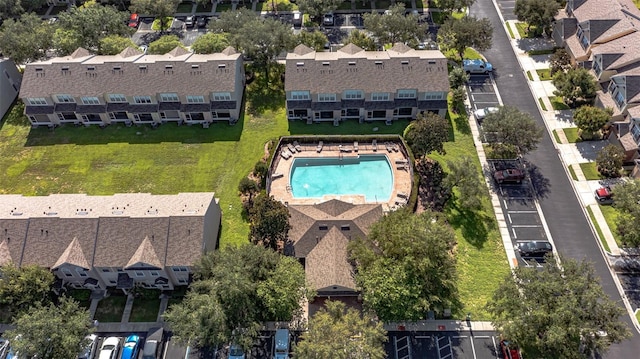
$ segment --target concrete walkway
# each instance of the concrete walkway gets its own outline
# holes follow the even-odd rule
[[[538,39],[521,39],[515,27],[515,21],[506,21],[504,26],[510,26],[514,37],[511,42],[521,66],[529,79],[528,83],[535,97],[539,99],[538,106],[544,120],[547,130],[554,141],[554,145],[566,167],[568,175],[572,172],[576,175],[571,182],[586,212],[590,212],[594,218],[589,217],[594,233],[598,233],[596,227],[600,230],[608,247],[608,251],[600,241],[602,250],[614,256],[618,256],[622,253],[616,242],[610,229],[594,197],[594,190],[603,185],[607,181],[588,181],[585,176],[579,164],[594,162],[598,151],[608,143],[604,141],[593,141],[577,143],[569,143],[563,129],[576,127],[572,120],[572,111],[565,110],[561,111],[554,110],[549,98],[554,96],[555,86],[549,81],[541,81],[536,70],[549,68],[549,55],[539,55],[529,56],[528,51],[535,49],[546,49],[553,48],[554,44],[551,40],[542,38]]]

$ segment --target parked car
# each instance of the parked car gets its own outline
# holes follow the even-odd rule
[[[480,122],[485,119],[488,114],[495,113],[499,111],[499,107],[488,107],[486,108],[481,108],[474,111],[474,115],[476,119]]]
[[[9,342],[8,340],[4,338],[0,338],[0,358],[4,358],[9,350]]]
[[[493,176],[496,182],[500,184],[503,183],[519,183],[525,178],[525,174],[522,170],[514,168],[505,169],[496,171]]]
[[[98,359],[116,359],[120,346],[120,339],[116,337],[108,337],[102,344],[99,354]]]
[[[186,17],[185,24],[186,28],[193,28],[196,22],[196,17],[192,15],[190,15]]]
[[[501,340],[503,341],[500,341],[500,347],[504,358],[507,359],[521,359],[520,351],[519,350],[516,345],[515,345],[509,341],[505,340]]]
[[[548,253],[552,253],[553,248],[550,242],[544,241],[519,241],[515,243],[520,256],[524,259],[541,259],[545,257]]]
[[[119,359],[137,359],[140,347],[140,337],[132,334],[126,338],[123,346],[122,353]]]
[[[205,16],[201,16],[197,18],[197,27],[200,28],[205,28],[207,25],[207,17]]]
[[[274,359],[285,359],[289,358],[290,344],[290,333],[288,329],[277,329],[274,339]]]
[[[97,335],[93,334],[92,334],[85,337],[86,346],[78,356],[77,359],[92,359],[94,356],[97,346],[98,342],[97,339]]]
[[[140,18],[138,14],[136,13],[132,13],[130,16],[128,23],[128,26],[133,28],[137,28],[138,27],[140,22]]]
[[[604,205],[608,205],[613,204],[614,200],[612,191],[610,187],[608,186],[604,186],[595,190],[594,195],[595,193],[595,198],[598,202],[600,204]]]
[[[467,59],[463,61],[463,68],[465,72],[472,74],[487,74],[493,71],[493,67],[491,63],[479,59],[471,60]]]
[[[226,358],[231,359],[246,359],[245,353],[244,352],[242,348],[237,345],[233,344],[232,344],[229,349],[228,357]]]
[[[326,26],[333,26],[335,22],[335,19],[333,14],[331,13],[327,13],[326,15],[325,13],[323,20],[323,24]]]
[[[158,359],[162,350],[163,328],[151,328],[147,334],[147,335],[143,350],[143,355],[142,359]]]

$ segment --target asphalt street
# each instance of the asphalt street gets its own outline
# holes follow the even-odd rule
[[[600,278],[604,291],[623,308],[625,308],[608,266],[598,245],[580,204],[570,183],[565,169],[554,146],[550,134],[546,130],[538,148],[530,153],[525,158],[539,175],[533,181],[534,188],[550,232],[559,253],[567,257],[577,259],[587,259],[593,263],[596,273]],[[492,48],[483,53],[495,68],[495,80],[504,104],[517,107],[522,111],[530,113],[540,125],[545,126],[535,100],[528,88],[527,81],[523,72],[510,45],[510,39],[504,28],[491,0],[478,0],[471,8],[471,15],[481,18],[486,16],[492,23],[494,28]],[[634,358],[640,353],[640,338],[629,317],[622,318],[632,330],[633,337],[620,344],[612,346],[604,358]],[[511,7],[505,6],[502,11],[512,11]],[[506,16],[512,18],[512,13]]]
[[[389,340],[386,344],[386,349],[390,359],[432,358],[433,359],[452,359],[456,358],[491,359],[501,358],[503,356],[499,352],[499,339],[495,332],[471,332],[467,331],[459,332],[448,332],[389,332]]]

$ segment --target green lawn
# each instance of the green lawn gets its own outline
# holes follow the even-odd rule
[[[539,102],[541,107],[543,111],[547,111],[546,105],[545,104],[542,98],[538,98],[538,102]]]
[[[556,143],[561,143],[561,141],[559,137],[558,132],[559,130],[556,129],[552,131],[554,138],[554,139]]]
[[[376,0],[375,3],[376,9],[379,10],[384,9],[388,9],[391,5],[391,1],[389,0]]]
[[[613,236],[618,246],[623,246],[622,241],[619,234],[617,230],[617,222],[619,213],[617,209],[613,206],[607,205],[606,206],[600,205],[600,209]]]
[[[553,79],[551,78],[550,69],[537,69],[536,72],[541,81],[547,81]]]
[[[356,9],[371,9],[371,1],[361,1],[357,0],[356,3]]]
[[[98,304],[95,314],[94,318],[100,322],[120,322],[122,318],[123,313],[126,302],[126,296],[120,295],[113,295],[102,299]]]
[[[192,7],[193,4],[190,2],[183,2],[179,4],[176,11],[178,13],[191,13]]]
[[[129,321],[132,322],[156,322],[160,306],[159,291],[157,296],[149,297],[138,297],[134,299],[133,305]]]
[[[270,0],[266,0],[263,2],[258,2],[256,9],[258,11],[273,11],[274,3],[277,11],[291,11],[298,10],[298,5],[292,3],[287,0],[276,0],[272,1]],[[246,6],[251,9],[251,2],[246,0]],[[348,8],[350,10],[350,4]]]
[[[597,167],[595,162],[589,162],[585,163],[580,163],[580,168],[581,168],[586,179],[587,180],[598,180],[602,179],[602,177],[597,170]]]
[[[531,26],[531,31],[527,32],[527,23],[525,22],[516,22],[515,24],[518,32],[521,38],[534,38],[533,34],[535,33],[535,26]]]
[[[199,3],[197,6],[196,12],[211,12],[212,8],[212,3],[208,2],[205,4]]]
[[[231,11],[232,7],[232,4],[230,3],[218,3],[216,7],[216,12],[218,12]],[[262,4],[264,4],[263,2]]]
[[[566,110],[570,108],[564,101],[562,97],[554,96],[549,97],[549,99],[552,104],[554,110]]]
[[[571,176],[572,180],[577,181],[578,179],[573,166],[569,165],[571,166],[568,166],[568,169]]]
[[[601,228],[596,220],[592,210],[591,207],[587,207],[587,211],[589,215],[590,219],[593,224],[595,228],[600,241],[607,252],[610,252],[610,248],[608,244],[604,238],[604,236]]]
[[[80,307],[87,309],[90,307],[91,300],[90,299],[91,291],[87,289],[72,289],[67,292],[67,296],[71,298],[72,298],[79,303]]]
[[[581,142],[582,140],[579,136],[579,129],[577,128],[571,127],[573,128],[566,128],[562,129],[568,142],[570,143],[574,143]]]
[[[491,320],[484,307],[501,281],[509,272],[509,267],[493,210],[488,195],[484,195],[484,210],[475,212],[467,211],[458,207],[457,201],[447,208],[446,213],[448,221],[456,231],[458,242],[457,251],[460,297],[464,307],[458,319],[463,319],[466,313],[471,313],[474,320]],[[446,161],[458,159],[463,156],[469,156],[475,159],[478,173],[482,173],[473,139],[466,116],[460,116],[450,112],[448,117],[453,126],[453,135],[454,141],[445,144],[446,155],[433,154],[429,156],[439,161],[445,170],[447,170]]]
[[[157,31],[161,31],[160,26],[161,28],[160,19],[157,18],[153,21],[152,26],[152,30]],[[164,25],[164,29],[162,30],[166,30],[170,28],[172,23],[173,19],[172,17],[166,17],[165,20]]]

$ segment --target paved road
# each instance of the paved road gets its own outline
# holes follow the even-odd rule
[[[575,194],[549,134],[546,131],[538,149],[526,156],[526,160],[536,167],[540,175],[533,183],[550,232],[558,251],[565,256],[577,259],[587,258],[594,263],[596,274],[600,277],[604,291],[624,308],[623,303],[608,266],[604,259],[578,200]],[[510,46],[510,40],[501,23],[499,17],[491,0],[479,0],[471,7],[471,14],[477,17],[488,17],[494,26],[493,47],[484,53],[487,58],[495,67],[496,82],[504,103],[529,113],[544,127],[544,123],[530,91],[525,91],[527,81]],[[632,329],[633,337],[621,344],[612,346],[605,358],[635,358],[640,352],[640,337],[636,330]],[[624,320],[630,328],[634,328],[631,319],[625,315]]]
[[[389,358],[398,359],[424,358],[441,359],[467,358],[470,359],[495,359],[502,356],[498,354],[499,339],[496,332],[472,332],[465,331],[461,332],[389,332],[389,340],[386,344],[386,348]]]

